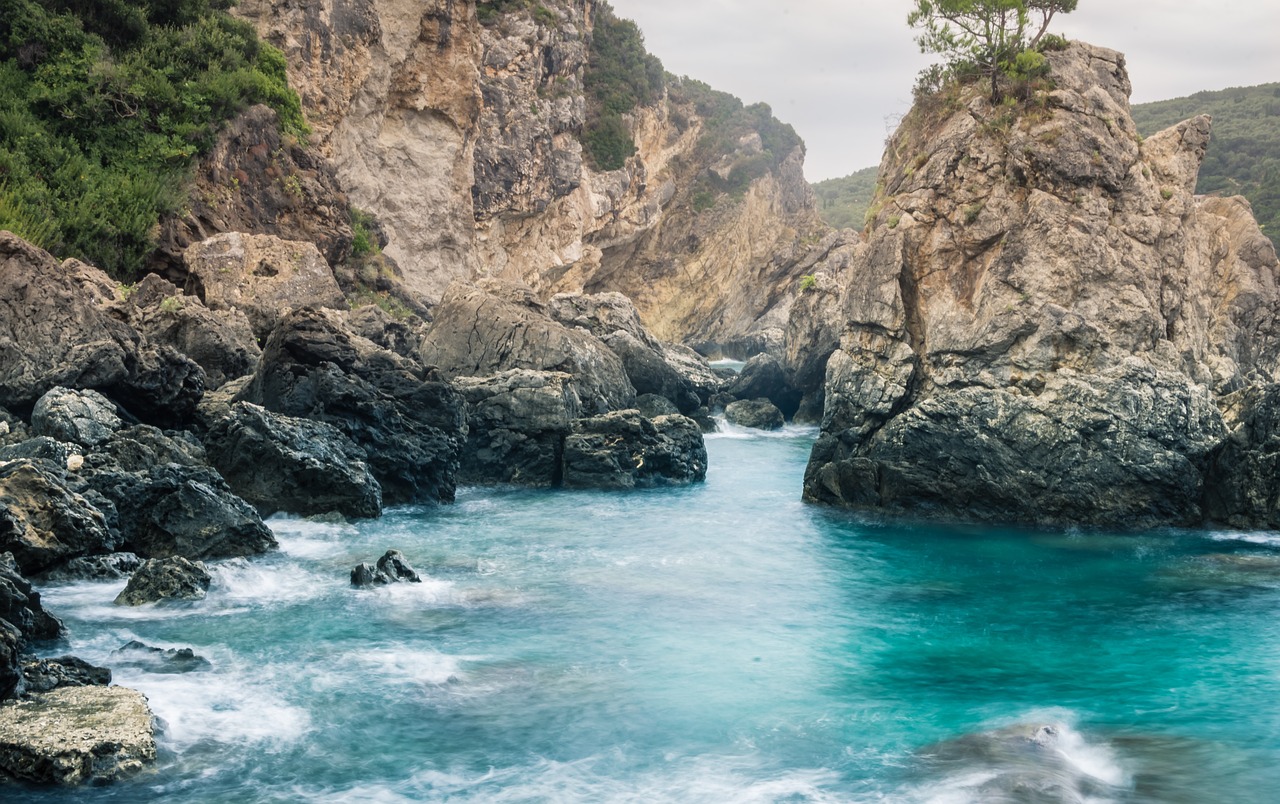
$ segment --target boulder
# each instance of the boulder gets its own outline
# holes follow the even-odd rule
[[[96,666],[74,656],[65,656],[52,659],[31,659],[24,661],[22,668],[24,696],[49,692],[58,688],[89,686],[105,686],[110,684],[112,676],[110,669]]]
[[[667,362],[665,355],[661,348],[652,349],[626,331],[619,331],[603,337],[604,342],[621,360],[629,380],[638,394],[654,394],[670,399],[680,412],[692,412],[702,405],[702,401],[692,386],[680,372]]]
[[[188,273],[186,291],[200,298],[209,309],[215,311],[239,310],[246,314],[255,338],[266,339],[281,316],[291,310],[306,307],[346,308],[346,302],[327,261],[313,243],[300,241],[287,241],[271,235],[255,235],[229,231],[191,245],[184,251],[183,258]]]
[[[559,484],[564,439],[572,430],[573,421],[580,416],[580,404],[572,377],[564,373],[514,369],[487,378],[460,378],[454,383],[468,404],[468,435],[462,454],[458,478],[463,483],[510,483],[539,487],[554,486]]]
[[[111,316],[106,307],[116,300],[116,283],[98,270],[72,259],[61,265],[47,253],[6,232],[0,234],[0,299],[14,314],[0,317],[0,405],[17,411],[27,410],[51,388],[95,389],[126,406],[132,413],[158,421],[179,423],[189,418],[203,392],[205,381],[201,367],[168,347],[151,345],[138,331]]]
[[[123,687],[81,686],[63,688],[22,700],[0,704],[0,773],[12,779],[42,784],[74,785],[87,783],[98,784],[120,780],[136,773],[155,761],[154,719],[143,694]]]
[[[737,400],[725,406],[725,417],[727,421],[733,424],[744,427],[763,430],[777,430],[783,428],[785,421],[782,413],[767,397],[750,400]]]
[[[162,649],[133,640],[111,652],[111,661],[118,666],[129,666],[142,668],[149,672],[163,674],[179,674],[204,671],[211,669],[212,665],[207,659],[195,654],[192,648]]]
[[[238,402],[213,424],[204,439],[210,463],[220,472],[234,492],[258,508],[265,516],[278,510],[307,516],[335,512],[348,517],[378,517],[382,509],[381,490],[365,462],[365,453],[333,425],[274,413],[252,403]]]
[[[31,417],[32,432],[37,436],[42,436],[87,447],[94,447],[108,440],[114,432],[124,426],[113,402],[93,390],[77,391],[61,387],[55,387],[42,396],[35,404]]]
[[[168,346],[192,360],[205,371],[207,389],[218,388],[230,380],[252,374],[262,351],[246,316],[240,309],[210,310],[195,296],[183,294],[179,288],[156,274],[147,274],[117,307],[127,315],[129,322],[153,344]]]
[[[676,406],[669,398],[655,394],[642,394],[636,398],[636,409],[646,418],[652,419],[660,416],[677,414],[681,413]]]
[[[120,545],[119,537],[109,527],[105,515],[81,495],[70,490],[62,475],[44,462],[22,459],[0,464],[0,551],[11,552],[22,572],[33,575],[72,558],[111,551]]]
[[[135,606],[171,600],[197,600],[205,598],[212,579],[202,562],[192,562],[180,556],[161,559],[148,559],[133,575],[114,601],[118,605]]]
[[[135,554],[127,552],[117,552],[108,554],[74,558],[44,573],[41,578],[46,581],[94,581],[127,579],[140,567],[142,562]]]
[[[545,308],[526,289],[489,282],[482,288],[454,283],[434,311],[434,319],[425,336],[420,353],[423,364],[435,366],[448,378],[492,376],[507,370],[559,371],[571,374],[585,412],[596,414],[632,406],[636,393],[618,356],[596,337],[583,329],[571,329],[552,319]]]
[[[363,450],[371,473],[381,486],[384,505],[417,502],[452,502],[455,492],[458,457],[465,435],[465,404],[452,385],[430,372],[353,334],[319,311],[301,310],[286,316],[270,337],[254,380],[238,395],[239,401],[251,402],[277,413],[324,422],[335,427]]]
[[[68,469],[68,464],[72,462],[72,456],[80,454],[80,449],[74,445],[44,436],[24,440],[0,448],[0,462],[7,462],[25,459],[40,463],[57,475]]]
[[[732,384],[726,392],[738,400],[756,400],[764,397],[780,410],[785,418],[793,417],[798,408],[803,394],[792,383],[780,361],[772,355],[763,352],[748,359]]]
[[[420,583],[422,579],[407,561],[401,552],[393,549],[388,551],[373,565],[362,563],[353,568],[351,574],[351,582],[353,586],[362,587],[402,582]]]
[[[352,332],[382,348],[408,359],[417,360],[428,324],[416,316],[397,318],[376,305],[366,304],[340,316],[346,327]]]
[[[4,700],[19,690],[22,680],[21,657],[32,641],[55,639],[63,635],[64,629],[61,622],[42,607],[39,594],[23,576],[12,554],[0,552],[0,700]]]
[[[565,439],[562,476],[563,485],[567,488],[626,489],[685,484],[706,479],[707,455],[700,428],[695,421],[680,415],[663,416],[651,421],[634,410],[625,410],[575,421],[572,433]]]

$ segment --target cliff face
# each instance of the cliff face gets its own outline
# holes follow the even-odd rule
[[[235,9],[288,56],[290,83],[298,90],[321,152],[330,159],[354,206],[377,215],[389,239],[384,252],[399,264],[408,287],[434,303],[452,281],[492,276],[526,282],[546,297],[556,292],[617,290],[632,296],[650,328],[662,339],[715,343],[778,342],[797,280],[795,264],[820,227],[801,172],[803,146],[777,156],[776,164],[738,192],[708,197],[704,177],[717,168],[724,176],[762,150],[760,135],[747,134],[712,152],[703,145],[708,123],[677,87],[654,104],[638,106],[624,117],[638,150],[619,170],[595,171],[584,156],[580,137],[589,117],[583,83],[598,6],[594,0],[549,0],[538,5],[485,4],[483,25],[475,3],[452,0],[245,0]]]
[[[841,340],[827,364],[823,434],[813,453],[804,491],[809,499],[927,516],[1139,526],[1158,522],[1191,523],[1201,521],[1205,468],[1228,431],[1216,403],[1243,386],[1273,380],[1280,351],[1276,255],[1242,199],[1198,198],[1191,194],[1209,137],[1210,120],[1198,117],[1142,142],[1128,113],[1129,83],[1121,54],[1077,43],[1049,56],[1052,83],[1017,105],[994,107],[977,91],[952,91],[916,107],[890,143],[879,173],[883,184],[868,241],[853,248],[834,315]]]

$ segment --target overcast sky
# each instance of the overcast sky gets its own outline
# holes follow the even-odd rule
[[[915,74],[935,59],[920,54],[905,20],[914,3],[910,0],[609,0],[620,16],[636,20],[645,34],[647,46],[673,74],[691,76],[750,102],[769,102],[778,118],[793,125],[807,143],[806,174],[814,182],[879,164],[887,132],[909,108]],[[1125,52],[1134,89],[1134,103],[1179,97],[1199,91],[1280,81],[1280,0],[1080,0],[1079,11],[1056,19],[1051,31]]]

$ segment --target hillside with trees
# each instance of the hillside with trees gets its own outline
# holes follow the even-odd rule
[[[875,195],[878,167],[868,167],[848,176],[826,180],[812,184],[818,203],[819,213],[824,221],[832,227],[859,229],[863,228],[866,211]]]

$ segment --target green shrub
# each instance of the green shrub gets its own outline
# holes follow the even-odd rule
[[[372,214],[353,208],[350,211],[353,234],[352,245],[352,256],[358,258],[366,257],[380,253],[380,247],[374,233],[375,224]]]
[[[590,163],[599,170],[614,170],[622,167],[635,150],[634,141],[622,117],[640,106],[654,104],[662,97],[665,85],[665,74],[660,61],[645,50],[643,36],[633,21],[617,18],[606,2],[597,6],[594,28],[584,75],[584,87],[587,99],[587,117],[582,139]]]
[[[816,289],[818,284],[817,279],[815,275],[810,274],[802,276],[799,285],[800,292],[807,292]]]

